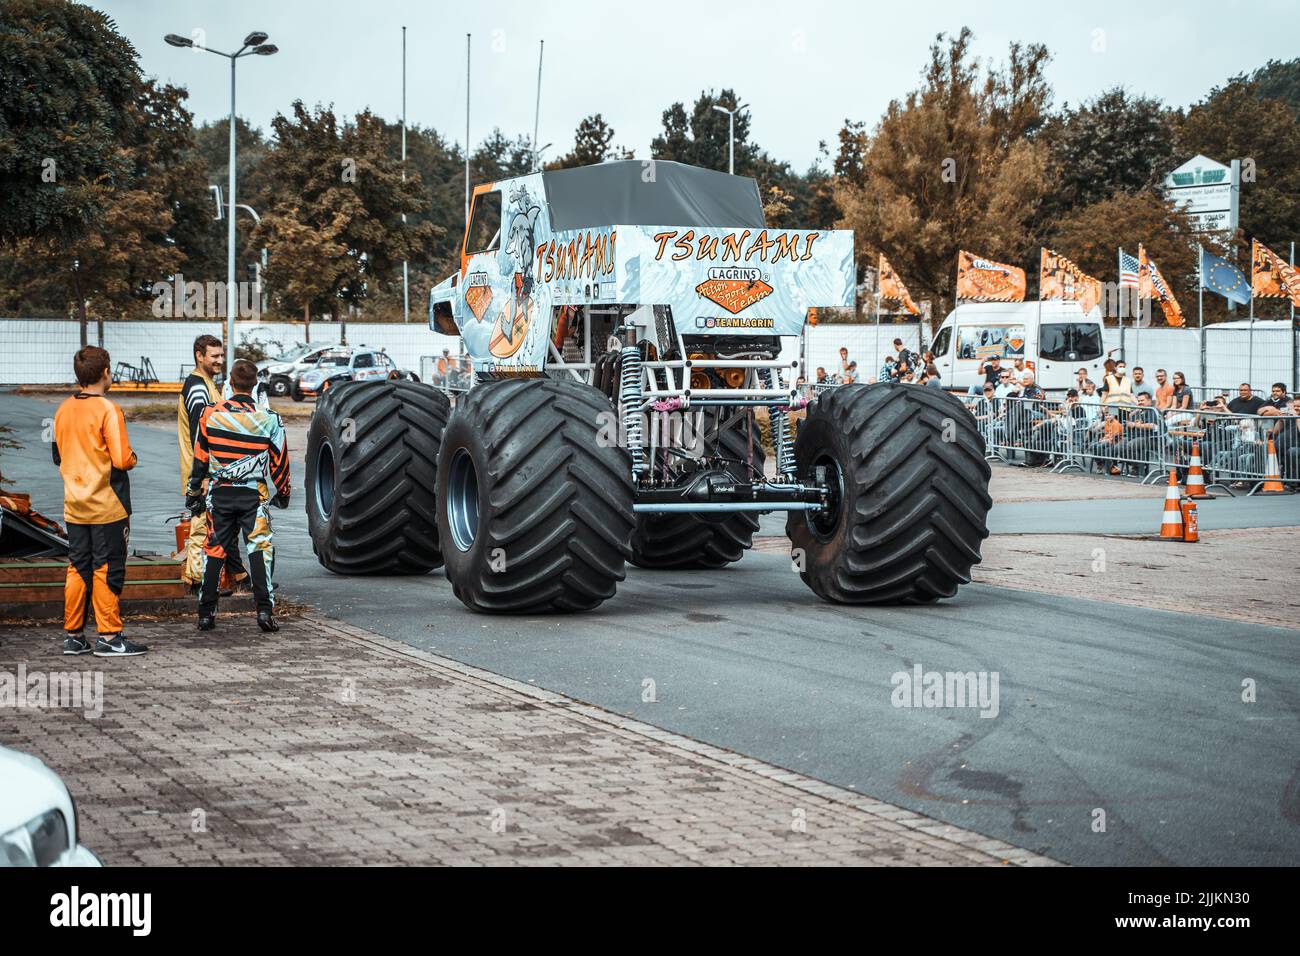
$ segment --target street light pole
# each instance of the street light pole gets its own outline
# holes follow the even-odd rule
[[[237,205],[236,190],[236,62],[241,56],[252,55],[268,56],[278,52],[278,47],[266,42],[268,34],[255,30],[246,36],[239,50],[232,54],[226,53],[195,43],[193,39],[175,34],[168,34],[164,38],[169,45],[181,48],[191,48],[213,53],[230,59],[231,73],[230,81],[231,101],[229,119],[228,181],[227,268],[226,307],[226,364],[227,376],[235,358],[234,353],[235,317],[238,299],[236,282],[235,247],[236,239],[235,214]]]
[[[734,175],[734,125],[735,115],[743,109],[747,108],[747,105],[738,104],[734,108],[729,109],[720,105],[714,104],[712,108],[727,115],[729,120],[729,159],[728,170],[729,174]]]
[[[225,371],[228,380],[235,358],[234,350],[236,305],[238,296],[236,289],[236,131],[236,57],[232,55],[230,59],[231,75],[231,98],[229,119],[227,240],[228,244],[226,302],[226,358]]]
[[[406,27],[402,26],[402,82],[401,101],[402,113],[401,148],[402,182],[406,181],[407,135],[406,120]],[[409,322],[409,260],[403,259],[403,322]],[[408,218],[404,212],[401,218],[404,226]]]

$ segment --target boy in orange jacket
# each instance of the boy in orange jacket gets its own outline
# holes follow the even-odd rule
[[[124,585],[131,510],[128,471],[136,465],[136,456],[129,444],[123,412],[105,396],[111,386],[110,357],[102,348],[88,346],[76,352],[73,368],[81,391],[61,403],[54,418],[53,459],[63,478],[65,495],[64,516],[68,531],[70,563],[65,584],[65,656],[92,653],[103,658],[142,655],[148,648],[123,638],[119,598]],[[94,607],[98,639],[92,648],[83,635],[89,607]]]

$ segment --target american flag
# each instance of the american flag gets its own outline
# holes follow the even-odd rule
[[[1139,264],[1137,257],[1127,254],[1120,250],[1119,256],[1120,262],[1120,288],[1128,287],[1139,288],[1138,276]]]

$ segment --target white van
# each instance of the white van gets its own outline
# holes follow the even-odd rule
[[[962,390],[983,384],[982,363],[997,354],[1006,368],[1017,358],[1025,358],[1026,367],[1035,372],[1039,386],[1048,391],[1062,391],[1074,386],[1076,369],[1086,367],[1090,378],[1101,385],[1105,358],[1101,310],[1097,306],[1086,317],[1077,302],[1053,300],[1011,303],[961,303],[946,317],[931,346],[944,388]]]

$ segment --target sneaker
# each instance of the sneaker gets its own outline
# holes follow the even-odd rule
[[[257,617],[257,622],[260,629],[265,632],[276,632],[280,629],[271,612],[258,612]]]
[[[74,634],[68,633],[63,644],[63,655],[75,656],[93,652],[92,648],[81,633]]]
[[[147,646],[135,643],[126,639],[120,634],[100,636],[95,645],[94,655],[101,657],[114,657],[137,656],[147,652]]]
[[[197,629],[200,631],[212,631],[215,627],[215,620],[214,616],[201,616],[198,618]]]

